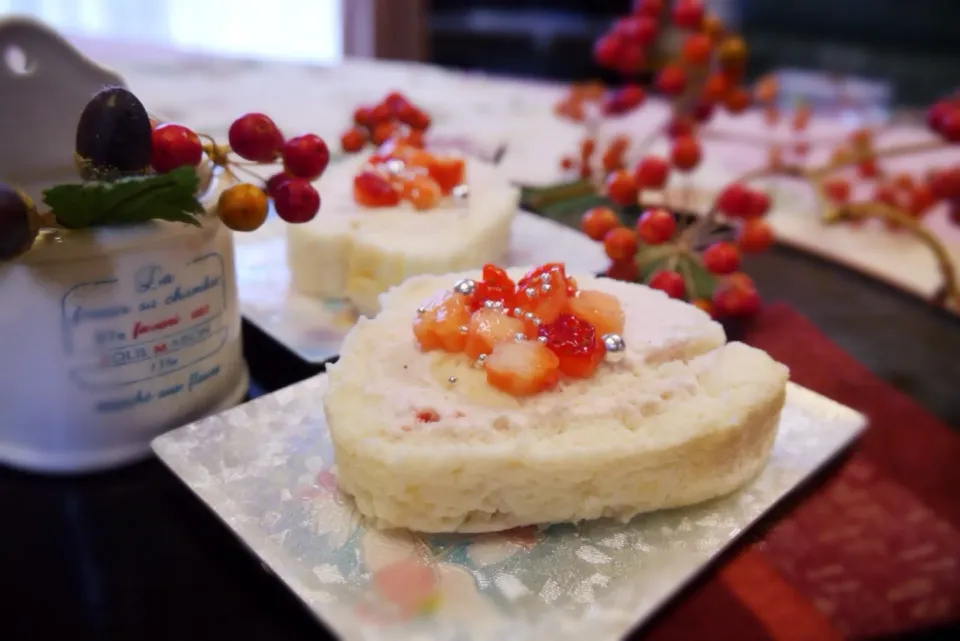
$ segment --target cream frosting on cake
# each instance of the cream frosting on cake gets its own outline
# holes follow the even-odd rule
[[[383,296],[381,313],[374,319],[361,319],[343,343],[339,362],[329,367],[330,384],[323,401],[335,451],[340,487],[354,497],[358,508],[374,525],[428,532],[485,532],[539,523],[570,522],[606,517],[628,520],[639,513],[695,503],[729,493],[752,479],[764,466],[774,442],[789,371],[760,350],[736,342],[727,344],[723,328],[700,309],[640,285],[575,274],[579,287],[616,295],[625,314],[624,349],[618,362],[603,362],[590,378],[562,380],[554,389],[521,398],[494,389],[474,361],[462,354],[420,351],[410,324],[422,302],[464,277],[479,278],[478,272],[412,278]],[[508,270],[514,280],[526,270]]]
[[[365,315],[377,312],[379,295],[413,275],[438,274],[478,267],[487,262],[498,262],[506,255],[510,237],[510,229],[518,207],[519,193],[494,165],[472,158],[466,159],[467,197],[448,196],[435,208],[419,211],[407,202],[391,207],[366,208],[356,204],[353,194],[353,178],[367,161],[367,155],[359,155],[331,166],[320,180],[319,188],[323,195],[323,211],[311,222],[287,227],[287,256],[294,288],[305,294],[318,297],[348,299]]]

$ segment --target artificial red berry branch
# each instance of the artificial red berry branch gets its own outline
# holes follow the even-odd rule
[[[939,102],[929,109],[928,122],[938,139],[881,148],[874,141],[888,126],[859,129],[839,145],[836,138],[814,138],[808,134],[813,112],[809,105],[800,103],[788,114],[778,108],[779,90],[776,78],[765,76],[748,88],[742,81],[748,47],[741,37],[728,32],[720,20],[706,13],[700,0],[635,0],[631,14],[620,19],[596,43],[593,54],[600,65],[625,75],[626,85],[610,91],[595,83],[575,86],[554,107],[560,117],[584,124],[586,134],[577,156],[562,157],[560,166],[579,181],[534,192],[528,204],[545,208],[555,202],[599,192],[615,205],[645,209],[635,230],[623,226],[614,210],[603,206],[584,213],[581,226],[588,235],[601,242],[612,261],[607,275],[628,280],[641,280],[676,297],[687,299],[719,316],[744,315],[756,309],[759,300],[749,278],[739,272],[739,254],[764,250],[773,243],[773,231],[762,218],[770,209],[770,197],[755,184],[762,179],[784,177],[805,181],[816,192],[822,222],[861,224],[869,218],[881,219],[893,230],[912,234],[935,255],[944,282],[935,302],[960,305],[955,268],[941,241],[923,225],[922,218],[939,202],[947,202],[952,219],[960,224],[960,167],[930,171],[920,179],[903,174],[888,176],[881,160],[943,148],[960,140],[960,96]],[[733,180],[694,222],[681,230],[665,206],[675,204],[666,189],[670,173],[684,177],[700,165],[703,154],[701,139],[725,138],[768,147],[767,163]],[[668,119],[635,145],[625,136],[616,136],[601,146],[596,135],[604,118],[616,118],[643,106],[649,89],[635,82],[640,70],[653,70],[652,89],[669,100],[671,111]],[[747,134],[732,134],[704,128],[719,108],[737,115],[752,107],[761,109],[767,127],[788,127],[789,140],[780,143]],[[666,28],[681,32],[679,52],[656,63]],[[816,166],[807,161],[812,147],[833,145],[830,160]],[[854,169],[857,181],[874,183],[870,197],[855,202],[856,184],[844,174]],[[651,144],[665,137],[671,145],[665,157],[648,153]],[[710,240],[726,227],[733,227],[736,242]],[[684,196],[678,207],[689,211],[694,205]],[[627,159],[630,154],[640,159],[629,169]],[[680,195],[685,196],[689,183],[683,181]]]

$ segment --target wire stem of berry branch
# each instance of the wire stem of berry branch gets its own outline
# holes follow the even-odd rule
[[[931,250],[937,261],[943,282],[942,290],[944,299],[943,303],[949,306],[960,307],[960,287],[958,287],[956,270],[949,254],[939,239],[919,221],[908,214],[899,209],[880,202],[865,202],[848,204],[838,207],[837,221],[846,218],[864,219],[869,218],[878,218],[887,220],[906,229],[916,237]]]
[[[850,158],[846,158],[836,161],[832,160],[820,166],[805,171],[808,177],[818,179],[834,171],[847,167],[856,165],[868,159],[880,159],[897,157],[947,148],[949,144],[939,139],[920,142],[902,144],[882,149],[871,150],[855,153]]]

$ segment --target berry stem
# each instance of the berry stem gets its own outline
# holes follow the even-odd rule
[[[872,218],[884,219],[894,223],[906,229],[915,236],[931,250],[936,258],[943,280],[943,284],[939,295],[942,299],[942,303],[951,306],[960,307],[960,286],[958,286],[956,271],[949,254],[939,239],[918,220],[899,209],[880,202],[863,202],[847,204],[837,207],[838,212],[837,221],[847,218],[863,219]]]
[[[805,171],[806,176],[811,179],[821,178],[834,171],[847,167],[856,165],[867,159],[878,159],[889,158],[949,148],[950,144],[938,139],[914,143],[908,143],[877,150],[855,151],[850,158],[829,161],[820,166]]]

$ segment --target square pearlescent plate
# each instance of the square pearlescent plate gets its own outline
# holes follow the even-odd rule
[[[235,234],[237,275],[241,314],[305,361],[319,364],[337,355],[343,338],[356,321],[356,315],[348,305],[301,295],[292,289],[287,261],[285,224],[272,216],[262,228],[251,234]],[[514,222],[507,259],[508,266],[522,266],[563,260],[571,271],[595,273],[603,270],[608,262],[601,246],[581,233],[544,218],[520,210]]]
[[[595,640],[616,639],[648,619],[737,537],[853,440],[866,423],[862,414],[791,383],[769,465],[751,484],[731,495],[696,506],[639,516],[628,524],[604,521],[517,530],[478,536],[419,536],[408,532],[367,530],[348,499],[336,492],[332,446],[320,399],[328,381],[324,374],[159,437],[152,445],[158,455],[332,632],[345,639],[372,641],[400,640],[459,641],[512,639]]]

